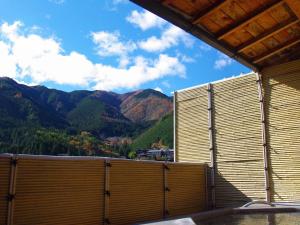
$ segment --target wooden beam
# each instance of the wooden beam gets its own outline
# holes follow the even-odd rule
[[[286,22],[282,24],[278,24],[278,25],[259,35],[255,38],[246,42],[239,47],[237,48],[237,52],[242,52],[256,44],[263,41],[272,36],[300,22],[300,20],[296,18],[291,18]]]
[[[199,23],[201,20],[203,18],[211,14],[222,7],[223,6],[225,5],[226,1],[227,0],[222,0],[218,1],[210,6],[204,9],[201,9],[197,14],[193,20],[192,23],[195,24]]]
[[[284,4],[285,2],[281,1],[276,1],[269,4],[251,13],[246,17],[240,21],[239,21],[228,28],[222,31],[217,34],[218,40],[224,39],[226,37],[235,31],[248,24],[255,20],[262,15],[269,12],[274,9]]]
[[[292,51],[280,56],[275,58],[275,59],[270,62],[268,62],[268,67],[273,65],[277,65],[280,64],[285,63],[299,59],[300,59],[300,45],[299,47],[293,48]]]
[[[253,63],[256,64],[276,54],[282,51],[295,45],[299,43],[300,41],[299,37],[295,38],[297,39],[293,39],[284,45],[282,45],[274,49],[273,49],[265,54],[262,55],[258,57],[253,60]]]
[[[296,16],[300,19],[300,0],[284,0],[292,11],[294,12]]]

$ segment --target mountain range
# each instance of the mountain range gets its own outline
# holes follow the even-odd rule
[[[7,136],[13,136],[12,131],[19,130],[35,130],[39,129],[44,131],[51,130],[57,132],[75,135],[86,132],[98,140],[103,140],[109,137],[129,137],[133,139],[137,138],[146,131],[159,123],[163,118],[172,112],[172,99],[160,92],[150,89],[135,91],[123,94],[118,94],[113,92],[101,91],[88,91],[84,90],[78,91],[66,92],[54,89],[50,89],[43,86],[27,86],[16,82],[12,79],[5,77],[0,77],[0,145],[6,142],[14,142]]]

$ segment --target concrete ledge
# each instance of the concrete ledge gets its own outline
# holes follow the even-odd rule
[[[147,224],[152,225],[170,225],[174,224],[179,225],[195,225],[195,222],[199,222],[203,220],[211,219],[217,217],[225,216],[226,215],[232,214],[234,213],[234,209],[232,208],[223,208],[225,209],[221,209],[206,211],[194,214],[187,215],[183,217],[176,217],[170,218],[166,220],[159,221],[147,223],[141,223],[145,225]]]
[[[296,212],[300,212],[300,205],[275,205],[271,206],[262,204],[255,204],[248,207],[232,208],[228,208],[206,211],[194,214],[183,216],[185,217],[170,218],[167,220],[159,221],[148,223],[142,223],[145,225],[145,224],[154,225],[194,225],[202,221],[233,214],[244,214],[267,213],[277,213]]]
[[[202,212],[197,214],[191,215],[191,218],[196,222],[202,221],[204,220],[211,219],[217,217],[221,217],[227,215],[233,214],[234,213],[234,209],[232,208],[223,208],[225,209],[209,210],[211,211]]]

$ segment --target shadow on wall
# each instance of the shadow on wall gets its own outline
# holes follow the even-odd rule
[[[230,182],[226,180],[222,174],[218,171],[218,167],[216,166],[215,180],[217,184],[216,189],[216,197],[217,201],[216,202],[216,207],[218,208],[231,207],[237,207],[242,206],[251,201],[252,200],[248,197],[235,186]]]
[[[272,73],[268,72],[267,76],[264,77],[264,99],[266,119],[266,134],[269,153],[269,168],[271,196],[271,201],[292,201],[300,198],[300,188],[298,188],[300,183],[300,173],[298,165],[300,161],[298,156],[300,145],[300,107],[300,66],[295,66],[299,68],[292,67],[294,71],[288,71],[290,66],[286,66],[286,69],[278,68],[274,69]]]
[[[239,91],[236,89],[232,90],[228,87],[232,86],[231,82],[226,87],[226,80],[224,84],[220,83],[212,86],[212,94],[211,98],[212,112],[212,128],[213,130],[212,135],[214,151],[215,179],[215,188],[216,208],[233,207],[239,207],[253,200],[242,192],[246,190],[245,186],[250,182],[245,175],[249,171],[238,171],[241,170],[246,170],[250,169],[242,165],[254,162],[256,164],[257,160],[242,160],[241,145],[243,147],[248,143],[251,138],[248,133],[237,137],[232,131],[236,125],[236,121],[232,121],[235,113],[238,118],[240,112],[236,108],[241,108],[240,102],[237,98],[233,99],[232,95],[237,95]],[[256,85],[255,79],[253,74],[250,82]],[[248,81],[249,77],[244,77],[242,84]],[[238,97],[243,99],[243,95]],[[253,87],[256,91],[256,86]]]
[[[230,182],[226,180],[223,176],[218,170],[217,165],[216,167],[215,178],[215,182],[217,185],[215,186],[216,200],[216,208],[233,207],[237,207],[242,206],[251,201],[251,199],[249,198],[242,192]],[[209,182],[208,185],[208,208],[213,208],[212,193],[212,186]],[[209,168],[207,171],[207,180],[211,182],[211,171]],[[226,192],[223,191],[226,190]]]

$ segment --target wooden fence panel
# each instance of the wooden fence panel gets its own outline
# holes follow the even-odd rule
[[[61,157],[20,155],[16,156],[0,156],[0,224],[13,225],[24,225],[33,224],[45,225],[49,224],[56,225],[68,225],[131,224],[164,219],[173,216],[189,214],[203,210],[205,206],[206,187],[204,165],[141,161],[124,160],[105,158],[81,157]],[[15,197],[8,208],[7,197],[12,191]],[[12,174],[15,174],[14,185],[10,186]],[[11,209],[9,217],[7,208]],[[17,158],[17,161],[12,161],[11,158]],[[171,188],[171,193],[166,189]],[[7,224],[7,218],[11,218]]]
[[[129,224],[146,221],[163,219],[163,204],[164,200],[163,183],[163,168],[162,163],[148,162],[139,162],[123,160],[111,160],[110,177],[110,182],[109,186],[111,197],[110,195],[109,210],[109,219],[112,224]]]
[[[176,118],[175,122],[176,136],[175,140],[176,140],[175,150],[177,158],[176,157],[177,161],[182,162],[206,163],[210,162],[209,149],[210,141],[209,143],[208,126],[208,108],[207,91],[207,87],[203,86],[196,89],[189,90],[182,92],[177,92],[177,102],[175,102],[176,106]]]
[[[59,224],[63,225],[67,224],[71,225],[78,224],[95,225],[102,224],[103,218],[104,168],[104,164],[103,160],[78,160],[74,159],[64,160],[49,157],[45,158],[31,157],[22,157],[18,159],[18,166],[16,184],[16,194],[14,214],[14,225],[43,224]]]
[[[167,186],[169,190],[167,194],[168,198],[167,200],[169,216],[176,216],[195,213],[205,210],[206,204],[206,177],[205,170],[206,165],[200,164],[187,164],[171,164],[167,165]]]

